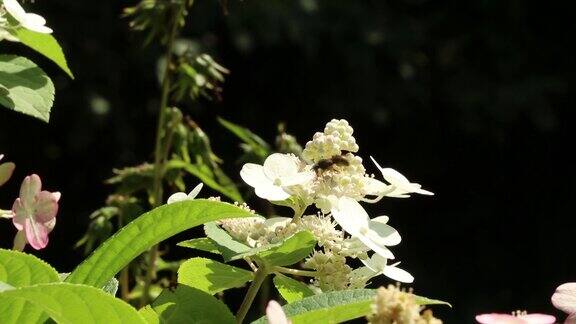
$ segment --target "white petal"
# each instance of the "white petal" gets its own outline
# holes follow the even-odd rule
[[[372,220],[369,224],[369,227],[371,231],[370,234],[376,234],[378,238],[372,237],[374,241],[382,245],[387,246],[393,246],[399,244],[401,241],[401,237],[397,230],[387,224]]]
[[[203,183],[199,183],[199,184],[195,186],[191,192],[187,195],[187,198],[191,200],[197,197],[197,196],[200,192],[203,187]]]
[[[373,271],[378,273],[382,272],[384,268],[385,268],[387,263],[387,259],[378,254],[373,254],[371,258],[367,259],[361,261],[365,266],[369,268]]]
[[[182,192],[178,192],[173,194],[168,198],[167,203],[169,204],[180,201],[186,200],[188,199],[188,195],[186,193]]]
[[[384,224],[385,224],[389,221],[389,217],[384,215],[376,217],[370,220],[373,222],[378,222]]]
[[[279,179],[283,177],[288,177],[294,175],[298,172],[298,163],[297,159],[293,156],[288,154],[274,153],[268,157],[265,161],[263,166],[266,177],[272,180]]]
[[[345,231],[353,236],[360,238],[360,233],[362,229],[368,229],[369,216],[359,203],[354,199],[347,197],[340,197],[331,211],[334,218],[342,228]]]
[[[14,18],[19,22],[22,23],[26,21],[26,15],[27,15],[25,11],[18,2],[19,1],[13,0],[4,0],[3,3],[6,10]]]
[[[566,283],[559,286],[551,298],[552,304],[557,308],[569,314],[576,313],[576,283]]]
[[[240,172],[241,178],[249,185],[255,188],[259,186],[266,185],[272,185],[272,181],[265,176],[263,166],[251,163],[246,163],[242,168]]]
[[[299,172],[293,175],[289,176],[284,176],[279,178],[280,182],[282,186],[290,186],[295,185],[304,184],[311,181],[315,178],[316,174],[312,171],[306,171],[304,172]]]
[[[269,184],[267,185],[262,185],[255,188],[255,192],[258,197],[272,201],[281,201],[289,198],[291,194],[289,194],[280,187],[271,185],[273,184]]]
[[[393,266],[386,266],[383,271],[383,274],[389,278],[390,278],[397,281],[405,283],[411,283],[414,281],[414,277],[411,274],[404,270],[400,268]]]
[[[384,183],[376,179],[370,177],[366,177],[363,179],[364,185],[364,194],[367,195],[377,196],[388,191],[388,186]]]
[[[267,323],[270,324],[290,324],[291,322],[287,317],[284,312],[281,306],[276,301],[272,300],[268,303],[268,304],[266,308],[266,313]]]
[[[393,259],[395,258],[391,251],[384,246],[378,244],[368,237],[361,234],[355,237],[359,238],[358,239],[377,254],[385,258],[389,259]]]
[[[391,168],[382,168],[380,170],[385,180],[391,184],[396,186],[400,185],[407,184],[410,182],[407,178],[397,171]]]

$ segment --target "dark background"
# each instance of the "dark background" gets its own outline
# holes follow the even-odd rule
[[[219,115],[248,127],[272,142],[278,121],[283,121],[303,144],[331,118],[347,118],[353,126],[364,159],[373,154],[383,165],[393,167],[435,192],[437,196],[384,201],[370,210],[391,216],[391,223],[403,236],[403,243],[393,251],[415,278],[415,293],[449,301],[455,306],[452,310],[436,307],[435,312],[448,323],[471,323],[475,314],[485,312],[508,312],[519,309],[557,314],[548,300],[558,284],[576,280],[574,195],[573,114],[575,99],[575,59],[570,45],[574,39],[574,18],[568,2],[477,0],[465,1],[385,0],[260,0],[230,1],[230,16],[224,16],[216,0],[198,0],[191,12],[183,37],[190,38],[232,71],[224,87],[222,103],[184,104],[182,108],[197,121],[211,137],[217,153],[227,161],[226,168],[236,180],[240,165],[234,163],[239,153],[237,140],[219,126],[214,118]],[[34,172],[41,175],[47,189],[63,192],[58,222],[47,249],[34,253],[64,272],[69,271],[84,257],[71,247],[85,232],[89,214],[102,204],[110,190],[101,182],[111,174],[111,169],[151,160],[158,98],[156,61],[163,49],[157,43],[143,48],[142,35],[128,30],[126,19],[120,19],[122,8],[135,2],[55,0],[35,2],[31,11],[43,14],[63,45],[77,79],[71,81],[50,62],[26,50],[2,42],[2,52],[19,53],[33,58],[52,76],[58,91],[50,125],[1,108],[0,112],[0,151],[18,165],[14,178],[2,189],[1,206],[9,209],[23,176]],[[1,247],[9,247],[15,230],[9,222],[0,223]]]

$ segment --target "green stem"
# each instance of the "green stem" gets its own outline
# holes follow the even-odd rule
[[[172,55],[175,38],[178,32],[179,18],[183,9],[183,4],[180,4],[178,8],[174,11],[173,24],[168,39],[166,49],[166,65],[164,70],[163,77],[158,121],[156,135],[156,139],[154,155],[154,178],[151,203],[153,208],[159,206],[163,200],[163,194],[162,181],[165,165],[164,148],[164,138],[167,108],[171,85],[171,69]],[[158,245],[154,245],[149,252],[148,267],[146,274],[142,298],[142,305],[148,304],[150,300],[150,290],[153,279],[156,277],[156,261],[158,257]]]
[[[255,272],[255,277],[250,286],[240,307],[236,316],[236,323],[242,323],[256,296],[261,286],[268,274],[268,272],[264,265],[261,265],[259,269]]]
[[[277,266],[272,269],[274,272],[278,272],[283,273],[300,276],[316,277],[318,275],[316,271],[311,271],[301,270],[288,268]]]

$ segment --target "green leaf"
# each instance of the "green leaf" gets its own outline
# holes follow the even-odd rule
[[[0,322],[4,324],[37,322],[38,318],[29,316],[36,312],[44,312],[58,323],[136,323],[146,323],[134,308],[128,304],[94,287],[64,283],[49,283],[13,289],[0,292]],[[27,302],[24,307],[14,307],[23,301]]]
[[[257,255],[269,265],[274,266],[283,266],[295,264],[309,255],[313,250],[316,244],[315,238],[313,234],[307,231],[301,231],[284,240],[279,246],[275,246],[269,249],[257,253]]]
[[[306,297],[314,296],[314,292],[305,284],[299,281],[293,279],[281,274],[276,274],[273,280],[274,285],[281,295],[289,304],[302,299]]]
[[[216,244],[218,249],[226,262],[230,261],[234,256],[250,251],[251,249],[250,247],[235,240],[224,230],[219,227],[216,223],[212,222],[204,225],[204,230],[207,236]]]
[[[41,68],[31,61],[25,58],[11,55],[0,55],[0,104],[8,108],[31,116],[49,122],[51,108],[53,104],[55,91],[54,86],[51,80]]]
[[[221,254],[220,249],[219,251],[218,246],[212,239],[208,238],[197,238],[193,239],[180,242],[176,245],[179,246],[194,249],[212,253],[217,254]]]
[[[372,312],[371,305],[377,292],[375,289],[358,289],[354,290],[349,290],[330,292],[325,293],[308,297],[287,305],[283,307],[285,314],[289,317],[293,324],[337,323],[351,320],[357,318],[366,316]],[[435,304],[450,304],[425,298],[416,295],[416,300],[420,305]],[[253,322],[253,324],[266,324],[265,316]]]
[[[253,273],[249,271],[208,259],[204,258],[193,258],[183,263],[178,270],[178,283],[202,290],[213,295],[221,291],[231,288],[241,287],[247,282],[253,280]]]
[[[158,207],[142,215],[124,227],[105,242],[77,267],[66,280],[68,282],[86,284],[101,288],[109,278],[113,277],[132,260],[151,247],[161,241],[185,230],[204,223],[220,219],[255,216],[249,212],[231,204],[201,199],[178,202]]]
[[[9,250],[0,249],[0,281],[10,285],[16,288],[21,287],[44,283],[59,282],[58,272],[45,262],[32,255],[27,254],[20,252]]]
[[[145,320],[148,324],[160,324],[160,319],[158,315],[149,304],[146,306],[138,310],[138,312]]]
[[[433,299],[428,298],[426,297],[415,295],[416,303],[423,306],[426,305],[445,305],[450,307],[451,309],[452,307],[453,306],[449,303],[444,301]]]
[[[235,323],[235,318],[225,304],[209,294],[200,290],[183,285],[179,285],[174,291],[168,290],[164,290],[160,296],[155,300],[152,306],[160,318],[160,323],[191,323],[200,324],[207,323],[231,324]]]
[[[50,34],[46,34],[35,32],[24,28],[20,28],[15,32],[15,36],[19,38],[20,42],[26,45],[54,62],[74,80],[74,76],[67,64],[66,58],[60,45],[56,39]]]
[[[224,119],[219,117],[218,122],[224,127],[235,135],[245,143],[251,150],[257,156],[263,161],[267,156],[271,154],[270,145],[257,135],[252,132],[248,129],[240,126]]]

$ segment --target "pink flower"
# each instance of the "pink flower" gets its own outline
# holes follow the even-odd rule
[[[61,194],[58,192],[41,191],[42,182],[39,176],[35,174],[25,177],[22,183],[19,196],[15,201],[12,208],[13,218],[13,224],[18,230],[14,243],[15,249],[22,250],[27,242],[36,250],[45,248],[48,243],[48,235],[54,227],[56,222],[56,216],[58,209],[58,204]]]
[[[284,312],[281,306],[277,301],[271,300],[268,304],[266,308],[266,312],[267,322],[270,324],[291,324],[291,322],[287,317]]]
[[[15,168],[15,164],[11,162],[7,162],[5,163],[1,163],[0,166],[0,186],[1,186],[7,182],[10,178]],[[0,159],[1,161],[4,155],[0,153]]]
[[[500,314],[496,313],[476,315],[476,320],[478,323],[485,324],[553,324],[556,320],[554,316],[550,315],[533,313],[534,314],[528,314],[525,312],[518,312],[511,314]]]
[[[569,317],[565,320],[564,324],[576,324],[576,283],[566,283],[559,286],[556,290],[551,299],[552,304],[557,308],[569,314]]]

